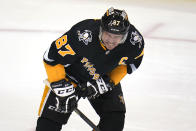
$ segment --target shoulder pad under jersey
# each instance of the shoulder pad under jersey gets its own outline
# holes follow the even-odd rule
[[[132,54],[134,54],[134,59],[136,59],[142,56],[143,55],[144,41],[143,37],[137,29],[132,25],[131,24],[127,38],[125,42],[126,45],[132,49]]]
[[[80,53],[93,44],[97,44],[97,42],[96,42],[98,39],[100,24],[100,20],[87,19],[87,20],[82,21],[74,25],[67,33],[69,35],[71,44],[75,50]]]

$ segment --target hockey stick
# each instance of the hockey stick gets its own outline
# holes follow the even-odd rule
[[[80,116],[88,125],[94,129],[94,131],[100,131],[100,129],[98,129],[96,125],[89,119],[77,108],[76,109],[75,107],[74,112]],[[43,81],[45,82],[44,83],[50,88],[51,88],[50,83],[47,79]]]
[[[100,131],[100,129],[98,129],[96,125],[89,119],[77,108],[75,108],[74,111],[85,121],[88,125],[94,129],[94,131]]]

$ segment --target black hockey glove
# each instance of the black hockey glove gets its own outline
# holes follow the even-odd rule
[[[66,113],[72,112],[77,106],[78,96],[76,95],[74,86],[68,81],[67,81],[64,79],[56,82],[52,82],[50,85],[53,91],[56,95],[57,96],[56,98],[57,104],[56,102],[56,107],[60,110],[65,112]]]
[[[89,80],[86,84],[86,86],[82,85],[81,84],[83,93],[81,96],[84,97],[88,97],[89,99],[98,97],[100,95],[112,90],[114,87],[114,83],[109,80],[111,79],[107,76],[102,76],[104,77],[100,77],[98,80],[94,81],[90,81],[89,83]]]

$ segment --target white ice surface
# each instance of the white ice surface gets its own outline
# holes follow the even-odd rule
[[[183,3],[182,1],[162,2],[152,1],[144,3],[140,0],[138,2],[133,0],[129,2],[125,0],[120,1],[116,0],[108,0],[110,1],[98,0],[91,1],[85,0],[76,1],[56,0],[0,0],[0,75],[0,90],[0,131],[34,131],[36,123],[37,114],[44,87],[43,80],[46,76],[42,61],[42,57],[44,52],[53,40],[54,40],[67,30],[78,21],[89,18],[100,18],[107,8],[113,6],[116,8],[124,9],[128,12],[130,21],[143,33],[145,40],[145,55],[140,68],[131,75],[125,77],[122,81],[122,85],[127,109],[125,126],[124,131],[196,131],[196,58],[196,25],[196,4],[194,0]],[[74,112],[67,125],[63,127],[63,131],[89,131],[92,129],[79,117]],[[98,123],[98,117],[86,99],[79,102],[79,107],[93,122]]]

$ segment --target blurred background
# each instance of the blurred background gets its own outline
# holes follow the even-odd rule
[[[127,109],[125,125],[124,131],[196,131],[196,58],[196,32],[196,1],[194,0],[92,0],[74,0],[70,1],[66,0],[0,0],[0,75],[1,82],[0,101],[1,105],[0,114],[0,130],[13,131],[34,131],[35,129],[38,110],[44,88],[43,80],[47,77],[44,69],[42,59],[44,53],[51,43],[65,32],[71,28],[71,26],[84,19],[95,18],[100,18],[109,7],[113,6],[114,8],[123,9],[128,13],[130,22],[143,34],[145,41],[145,53],[143,61],[139,69],[131,75],[127,75],[122,81],[122,86]],[[67,125],[63,127],[63,131],[91,131],[91,128],[77,115],[74,112]],[[99,119],[87,100],[82,99],[79,103],[79,109],[91,119],[96,124]]]

